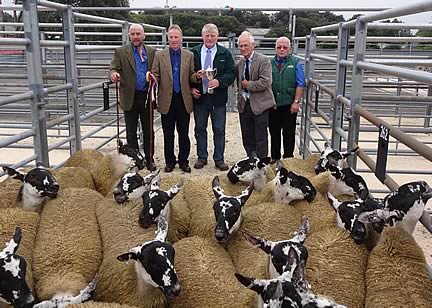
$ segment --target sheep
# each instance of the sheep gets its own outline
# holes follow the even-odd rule
[[[119,138],[118,143],[118,153],[121,154],[126,155],[131,158],[135,166],[140,170],[144,169],[146,163],[145,159],[138,149],[127,144],[123,144],[121,140]]]
[[[305,260],[301,260],[295,250],[290,249],[287,256],[288,263],[287,270],[279,277],[268,280],[249,278],[237,273],[235,275],[239,282],[256,292],[259,295],[258,300],[258,307],[286,307],[299,308],[303,307],[314,308],[346,308],[346,306],[338,304],[324,297],[314,294],[310,289],[309,284],[305,277]]]
[[[288,257],[291,250],[295,251],[299,256],[299,261],[307,263],[308,253],[307,249],[303,244],[310,230],[309,221],[307,217],[303,215],[299,228],[294,237],[289,240],[279,241],[275,242],[267,240],[254,236],[243,230],[242,233],[246,240],[254,246],[259,248],[268,254],[270,258],[269,269],[270,277],[274,278],[278,277],[284,273],[288,264]]]
[[[17,254],[17,252],[22,236],[22,232],[20,227],[16,227],[12,239],[7,243],[5,248],[0,253],[0,300],[6,303],[14,306],[14,308],[25,307],[32,304],[34,301],[34,297],[32,292],[25,279],[26,277],[27,262],[23,257]]]
[[[122,262],[127,262],[131,260],[137,261],[135,263],[136,274],[138,278],[138,288],[143,290],[143,292],[150,287],[154,287],[160,289],[167,297],[172,298],[178,296],[181,289],[174,266],[174,258],[175,252],[173,246],[170,244],[166,243],[166,240],[168,232],[168,224],[164,216],[159,216],[158,223],[158,230],[156,236],[153,240],[145,242],[141,245],[132,248],[127,252],[119,255],[117,259]]]
[[[33,308],[64,308],[72,304],[79,304],[84,302],[90,299],[94,290],[95,290],[97,278],[96,276],[83,290],[81,290],[79,294],[75,296],[68,294],[59,294],[55,296],[50,300],[43,301],[33,306]]]
[[[371,198],[364,200],[359,199],[354,201],[345,201],[341,202],[334,197],[329,191],[327,194],[330,203],[334,209],[336,213],[336,221],[337,226],[350,232],[352,238],[356,244],[361,244],[365,243],[368,237],[369,230],[367,224],[359,220],[359,216],[366,212],[372,212],[379,208],[381,208],[385,205],[378,199]]]
[[[202,238],[198,236],[193,236],[181,240],[175,243],[174,246],[176,252],[175,265],[179,279],[182,285],[182,290],[177,298],[169,300],[169,307],[173,308],[190,307],[232,307],[239,308],[250,307],[255,299],[238,283],[233,274],[236,270],[229,255],[223,247],[213,238]]]
[[[90,189],[95,190],[94,182],[90,171],[82,167],[61,167],[61,168],[53,170],[52,171],[53,176],[56,178],[58,183],[59,183],[60,189],[72,188],[86,188]]]
[[[9,176],[19,180],[23,183],[18,192],[15,203],[24,209],[39,212],[46,198],[56,198],[59,190],[59,184],[50,171],[40,164],[37,167],[32,169],[27,173],[21,172],[9,167],[3,166],[3,169]]]
[[[160,177],[160,169],[155,174],[151,173],[144,177],[139,174],[136,168],[133,168],[132,170],[123,175],[113,191],[113,196],[117,203],[121,204],[130,200],[135,200],[139,199],[143,196],[144,192],[150,190],[150,185],[152,181],[155,177]]]
[[[143,201],[143,208],[139,216],[139,223],[143,228],[147,228],[151,225],[157,222],[160,216],[165,216],[166,219],[169,219],[170,215],[170,202],[177,194],[180,190],[183,184],[179,183],[172,187],[167,191],[160,190],[160,176],[157,176],[152,179],[150,186],[150,190],[145,192],[142,197]]]
[[[383,307],[411,307],[426,308],[431,306],[432,292],[432,281],[428,275],[426,268],[426,262],[424,254],[422,250],[411,235],[403,229],[398,226],[391,228],[385,228],[382,233],[377,244],[369,254],[365,276],[366,280],[366,307],[374,308]]]
[[[432,198],[432,188],[424,181],[417,181],[413,182],[407,183],[398,188],[398,190],[387,195],[383,200],[383,207],[376,209],[373,211],[360,214],[359,219],[360,221],[368,223],[373,223],[373,226],[381,226],[375,230],[381,233],[383,226],[393,226],[398,225],[403,228],[409,233],[412,234],[417,222],[422,216],[424,212],[425,205],[430,198]]]
[[[273,181],[274,188],[273,189],[273,200],[276,202],[286,203],[288,204],[295,200],[302,200],[304,199],[310,202],[315,198],[317,192],[313,185],[307,178],[287,170],[279,160],[276,167],[278,171]]]
[[[317,163],[315,164],[314,169],[316,174],[318,174],[324,172],[328,170],[330,166],[339,166],[341,161],[347,158],[356,152],[359,148],[358,146],[354,149],[341,152],[336,150],[333,150],[330,145],[326,142],[325,142],[324,146],[324,150],[320,153],[320,157]]]
[[[66,296],[75,296],[91,281],[97,272],[102,258],[100,233],[94,209],[97,204],[106,207],[109,201],[93,190],[87,189],[70,188],[61,191],[57,199],[49,200],[46,204],[42,212],[33,254],[33,273],[35,281],[35,290],[40,300],[49,300],[57,295]]]
[[[253,188],[258,191],[262,191],[263,190],[268,178],[270,169],[265,167],[270,164],[270,158],[268,157],[261,159],[254,157],[248,157],[237,162],[231,167],[227,174],[228,179],[234,184],[240,181],[251,183],[253,183]]]
[[[216,175],[212,182],[213,191],[216,198],[213,208],[216,220],[215,233],[215,238],[220,242],[226,242],[240,227],[242,216],[241,214],[242,208],[250,196],[253,190],[253,183],[250,184],[247,189],[243,191],[238,197],[226,196],[223,189],[221,188],[219,179]]]
[[[138,223],[138,216],[142,208],[131,202],[126,203],[121,207],[113,200],[107,200],[107,204],[96,204],[96,213],[102,241],[103,257],[98,273],[98,281],[95,293],[95,300],[103,302],[113,302],[138,307],[155,308],[166,307],[167,299],[159,288],[150,287],[146,290],[141,289],[142,283],[138,281],[139,277],[136,273],[135,264],[126,265],[118,260],[118,256],[123,254],[131,248],[148,241],[154,241],[156,226],[152,226],[148,229],[143,229]]]

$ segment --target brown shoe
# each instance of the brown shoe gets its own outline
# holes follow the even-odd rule
[[[147,164],[146,165],[147,169],[152,172],[153,171],[157,170],[156,169],[156,166],[154,162],[152,162]]]
[[[180,164],[179,166],[182,171],[187,173],[191,173],[191,169],[188,163],[182,163],[184,164]]]
[[[172,172],[174,170],[174,166],[173,165],[169,165],[167,164],[164,169],[165,172],[168,173]]]
[[[198,159],[194,165],[194,168],[197,169],[202,169],[206,164],[207,166],[207,162],[206,160],[202,160]]]
[[[220,170],[223,171],[227,171],[229,169],[228,165],[223,162],[225,161],[217,161],[219,162],[215,162],[215,167]]]

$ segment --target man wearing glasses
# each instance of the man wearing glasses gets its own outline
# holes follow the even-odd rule
[[[269,130],[271,138],[271,162],[274,163],[281,158],[281,130],[283,138],[283,158],[293,157],[295,142],[296,118],[300,106],[300,102],[304,92],[305,81],[303,68],[299,61],[290,54],[291,50],[290,41],[287,37],[279,37],[276,42],[276,56],[271,60],[272,66],[272,89],[276,103],[276,109],[271,109],[269,115]]]

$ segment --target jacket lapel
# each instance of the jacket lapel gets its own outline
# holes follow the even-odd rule
[[[256,55],[255,51],[251,60],[252,60],[250,66],[250,80],[255,80],[254,75],[255,77],[255,69],[257,66],[255,62],[257,60]]]
[[[181,49],[181,55],[180,72],[180,81],[183,75],[190,77],[188,75],[189,68],[186,64],[186,53]]]
[[[169,49],[167,46],[162,52],[162,56],[163,66],[161,67],[165,67],[169,76],[171,80],[173,80],[172,71],[171,61],[170,56]]]
[[[131,45],[129,45],[129,46],[126,50],[126,56],[134,72],[136,72],[135,59],[134,60],[133,50]]]

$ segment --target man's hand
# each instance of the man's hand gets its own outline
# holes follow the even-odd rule
[[[298,101],[294,101],[291,105],[290,109],[291,113],[296,113],[298,112],[300,107],[300,103]]]
[[[195,88],[191,88],[191,90],[193,98],[198,99],[200,98],[201,94],[199,90]]]
[[[247,86],[249,81],[245,79],[241,81],[241,85],[243,89],[247,89]]]
[[[197,80],[198,79],[202,79],[204,75],[205,75],[204,70],[198,70],[196,73]]]
[[[113,72],[111,75],[111,81],[114,82],[119,82],[120,80],[120,74],[117,72]]]
[[[215,89],[219,87],[219,81],[216,79],[212,79],[214,80],[209,80],[208,87],[209,88]]]

